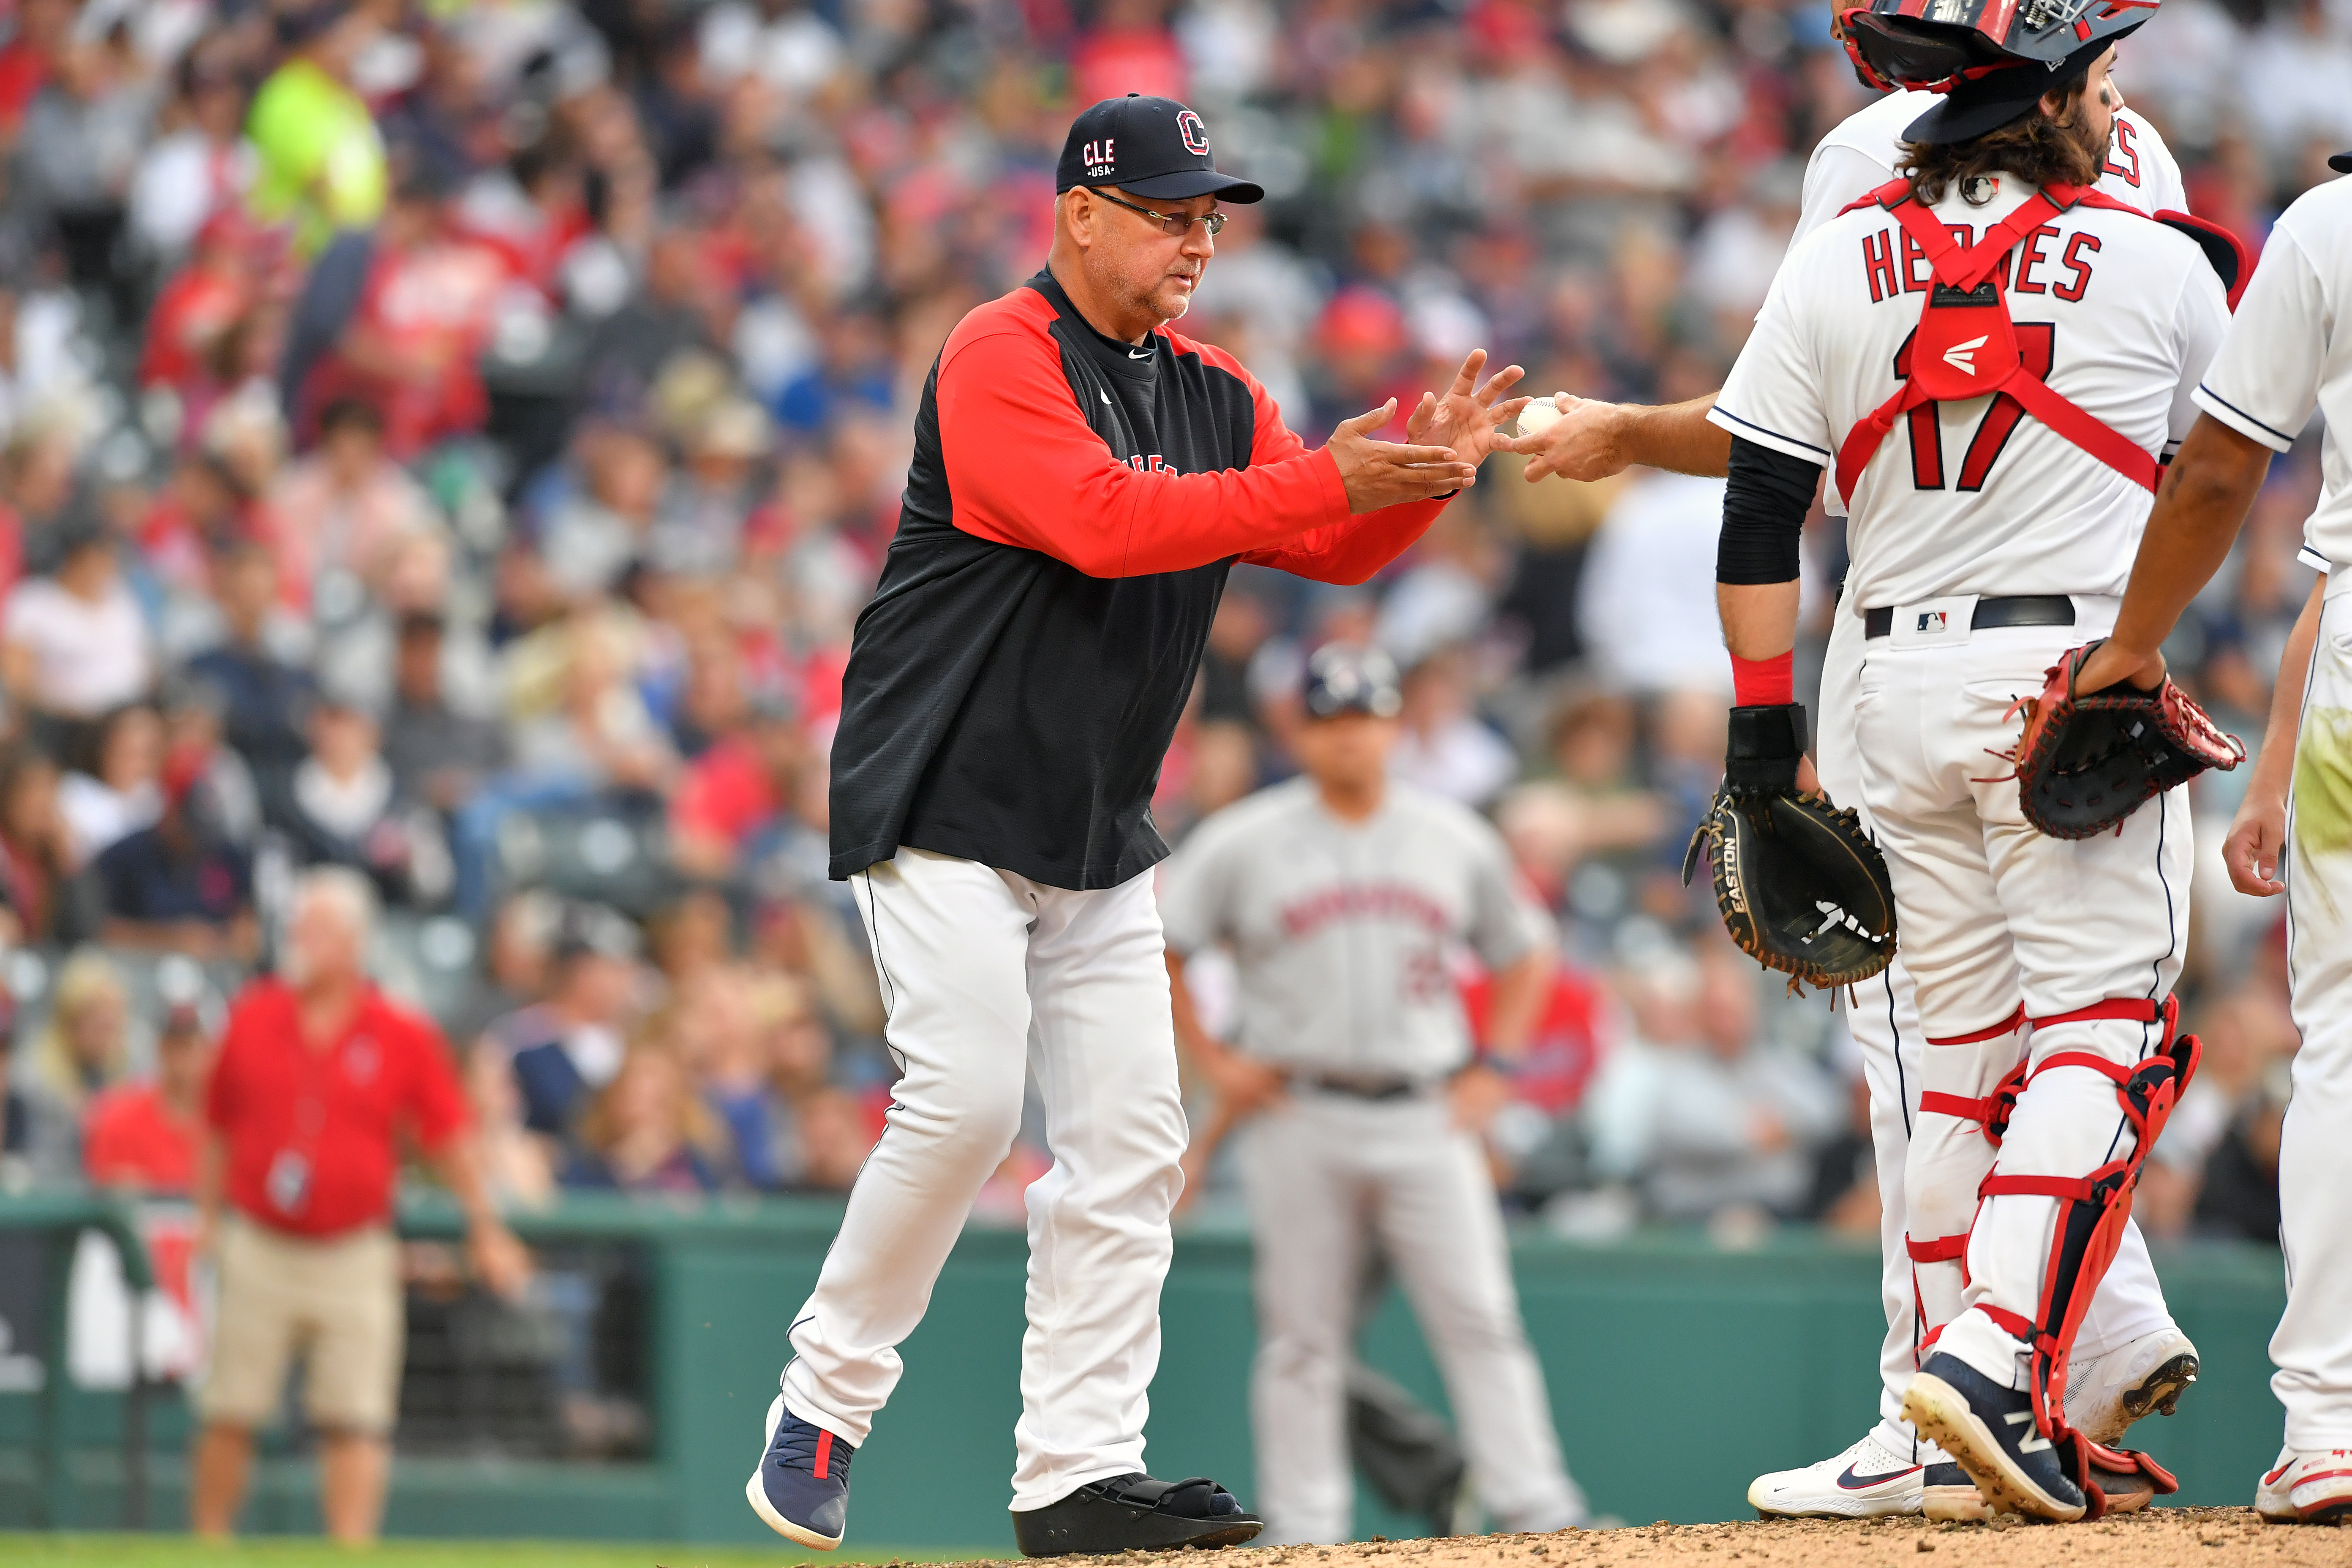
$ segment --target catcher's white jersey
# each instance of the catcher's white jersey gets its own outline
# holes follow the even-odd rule
[[[1951,595],[2121,594],[2152,499],[2147,491],[2000,399],[1981,398],[1937,405],[1902,422],[1880,446],[1850,495],[1848,602],[1860,606],[1907,604]],[[2021,348],[2052,388],[2149,453],[2167,456],[2196,417],[2190,394],[2227,326],[2223,289],[2200,249],[2185,237],[2133,213],[2079,205],[2030,235],[2007,258],[2007,300]],[[1735,435],[1829,468],[1850,429],[1897,392],[1931,279],[1927,258],[1887,211],[1867,207],[1831,220],[1791,250],[1709,418]],[[1972,244],[2032,193],[2006,175],[1984,205],[1970,205],[1956,188],[1932,210]]]
[[[2286,451],[2317,408],[2325,416],[2322,500],[2305,529],[2310,548],[2339,569],[2352,561],[2352,459],[2345,442],[2352,433],[2352,324],[2345,317],[2352,302],[2352,178],[2329,183],[2305,193],[2277,220],[2220,351],[2193,395],[2198,406],[2243,435],[2281,452]]]
[[[1802,188],[1802,206],[1794,238],[1801,240],[1857,199],[1892,177],[1903,153],[1903,132],[1940,100],[1937,94],[1921,91],[1891,92],[1844,120],[1825,135],[1809,158]],[[2162,210],[2189,211],[2188,199],[2178,163],[2154,128],[2127,108],[2117,113],[2107,161],[2095,188],[2105,194],[2151,213]]]

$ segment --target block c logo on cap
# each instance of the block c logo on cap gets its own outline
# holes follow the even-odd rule
[[[1177,127],[1185,148],[1195,155],[1207,156],[1211,150],[1204,123],[1195,112],[1188,109],[1181,111],[1177,118]]]

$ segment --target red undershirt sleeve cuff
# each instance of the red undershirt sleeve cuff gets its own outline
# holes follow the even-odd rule
[[[1351,515],[1348,495],[1334,456],[1327,446],[1315,449],[1311,456],[1315,470],[1318,477],[1325,504],[1325,517],[1322,525],[1343,522]]]

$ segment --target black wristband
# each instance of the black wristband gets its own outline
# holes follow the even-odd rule
[[[1807,730],[1805,710],[1801,703],[1732,707],[1729,715],[1724,789],[1736,798],[1795,794],[1798,768],[1804,753]]]

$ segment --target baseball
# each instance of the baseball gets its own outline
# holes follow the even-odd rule
[[[1517,414],[1517,420],[1518,431],[1523,436],[1538,435],[1564,416],[1554,395],[1535,397]]]

